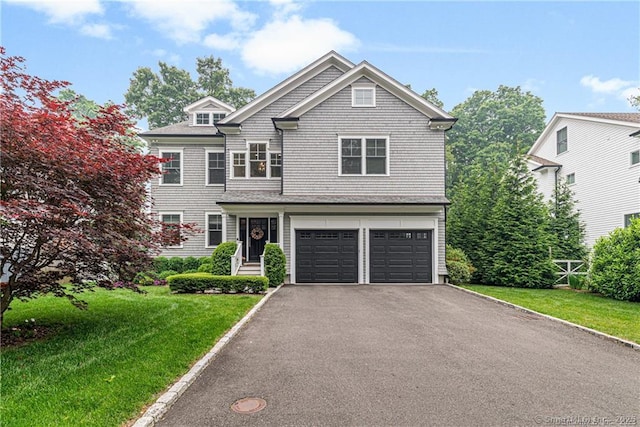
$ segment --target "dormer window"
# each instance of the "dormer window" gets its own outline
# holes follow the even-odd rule
[[[356,84],[352,85],[352,107],[375,107],[376,100],[375,91],[375,84],[368,84]]]
[[[198,112],[194,114],[194,125],[201,126],[208,126],[216,124],[219,121],[226,117],[226,113],[208,112]]]

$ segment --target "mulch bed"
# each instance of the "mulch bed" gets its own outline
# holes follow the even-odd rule
[[[56,333],[57,328],[48,326],[39,325],[35,326],[31,325],[20,326],[20,325],[8,328],[3,328],[0,334],[0,344],[3,349],[17,347],[36,341],[45,339]]]

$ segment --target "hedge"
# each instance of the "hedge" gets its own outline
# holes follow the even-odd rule
[[[219,244],[213,252],[211,258],[213,267],[212,268],[212,273],[216,275],[231,275],[231,258],[234,254],[237,248],[237,242],[224,242]]]
[[[286,275],[286,258],[284,253],[278,244],[272,243],[265,244],[264,256],[265,275],[269,282],[269,287],[276,287],[283,283]]]
[[[167,279],[171,291],[178,293],[195,293],[207,291],[218,291],[222,293],[259,293],[268,290],[268,279],[264,277],[254,276],[226,276],[214,275],[207,273],[190,273],[170,276]]]

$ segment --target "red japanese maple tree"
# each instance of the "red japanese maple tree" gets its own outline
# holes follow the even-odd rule
[[[25,73],[24,58],[7,56],[0,46],[1,63],[0,92],[0,192],[0,228],[1,314],[5,312],[14,298],[25,299],[44,294],[66,297],[77,306],[84,305],[72,294],[96,285],[104,287],[129,286],[134,275],[144,267],[156,253],[162,240],[161,228],[146,212],[148,181],[159,173],[159,159],[139,152],[122,142],[133,133],[131,120],[115,105],[102,108],[95,118],[74,119],[68,103],[55,98],[54,92],[69,85],[65,82],[45,80]]]

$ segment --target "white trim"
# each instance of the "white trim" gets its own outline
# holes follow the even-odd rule
[[[205,186],[210,187],[219,187],[224,185],[224,182],[218,183],[213,184],[209,183],[209,153],[224,153],[224,147],[218,147],[216,148],[205,148]],[[226,159],[225,157],[224,162],[226,166]],[[223,172],[223,176],[225,175]],[[224,167],[223,170],[224,172]]]
[[[365,216],[310,216],[290,215],[290,280],[292,284],[296,284],[296,230],[301,229],[333,229],[358,230],[359,235],[358,242],[358,283],[363,284],[370,283],[370,256],[369,250],[370,244],[364,245],[370,229],[391,230],[432,230],[432,283],[439,283],[438,224],[439,216]]]
[[[220,115],[221,114],[227,115],[228,113],[227,111],[215,110],[211,110],[207,111],[196,111],[192,113],[193,119],[191,125],[199,127],[214,127],[218,123],[214,123],[214,119],[213,115],[216,114]],[[198,114],[207,115],[210,123],[203,124],[197,123],[197,118]]]
[[[165,215],[178,215],[180,216],[180,220],[179,224],[182,225],[183,223],[183,211],[158,211],[158,217],[161,223],[163,222],[161,218]],[[183,243],[181,239],[180,245],[166,246],[162,246],[163,249],[174,249],[183,248]]]
[[[229,179],[238,179],[257,180],[261,181],[266,180],[278,180],[282,177],[271,177],[271,154],[282,154],[281,151],[273,151],[269,149],[270,145],[270,140],[245,140],[246,149],[244,151],[238,150],[230,152],[230,163]],[[262,144],[266,146],[266,177],[254,177],[250,176],[251,171],[250,148],[250,144]],[[233,176],[233,158],[234,154],[241,154],[245,153],[245,174],[243,177]],[[281,176],[282,174],[282,163],[281,166]]]
[[[338,135],[338,177],[386,177],[390,176],[390,135],[372,134],[361,134],[357,135]],[[366,165],[367,161],[366,150],[366,139],[385,139],[385,174],[370,174],[366,173]],[[342,172],[342,139],[360,139],[361,143],[361,170],[360,174],[348,174]]]
[[[247,165],[249,156],[248,151],[230,151],[229,166],[230,164],[229,171],[229,179],[243,179],[248,178],[247,174],[248,169]],[[244,160],[245,176],[234,176],[234,154],[244,154]]]
[[[163,177],[162,175],[164,162],[159,165],[159,167],[161,172],[161,176],[159,178],[159,186],[172,186],[174,187],[183,186],[184,178],[184,163],[185,165],[184,156],[184,148],[162,147],[163,148],[158,150],[158,157],[163,159],[163,153],[180,153],[180,183],[177,184],[173,183],[163,183]]]
[[[206,211],[205,214],[205,248],[209,249],[210,248],[214,248],[218,245],[209,245],[209,225],[208,216],[213,215],[221,217],[221,243],[226,241],[225,236],[226,234],[225,229],[226,223],[225,219],[226,214],[224,214],[220,211]]]
[[[183,108],[183,111],[187,113],[193,113],[197,109],[206,104],[212,103],[223,112],[227,114],[231,113],[235,111],[234,107],[212,96],[207,96],[190,104]]]

